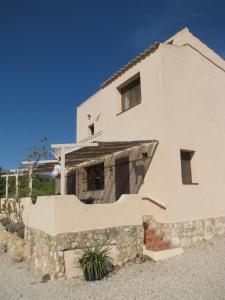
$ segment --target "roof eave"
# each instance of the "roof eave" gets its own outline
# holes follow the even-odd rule
[[[128,70],[135,65],[144,59],[148,56],[153,53],[158,49],[160,44],[159,42],[155,42],[155,43],[146,49],[141,53],[129,62],[123,67],[118,71],[111,76],[111,77],[101,84],[101,88],[104,88],[119,77]]]

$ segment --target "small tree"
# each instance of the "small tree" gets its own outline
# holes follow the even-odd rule
[[[37,167],[38,162],[43,158],[48,158],[49,149],[47,137],[45,137],[40,140],[41,145],[39,147],[35,146],[33,146],[30,150],[29,148],[29,152],[27,156],[27,161],[30,162],[33,168]]]
[[[45,159],[49,158],[49,149],[47,137],[45,137],[40,140],[41,145],[39,147],[35,146],[34,146],[30,149],[26,159],[28,162],[27,167],[28,165],[28,170],[31,174],[32,178],[33,181],[34,177],[34,170],[38,165],[38,164],[41,159]],[[33,194],[32,193],[31,189],[30,191],[29,189],[29,195]]]

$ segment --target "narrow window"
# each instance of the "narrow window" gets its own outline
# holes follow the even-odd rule
[[[103,190],[104,188],[104,163],[101,164],[88,167],[87,168],[87,189],[88,191]]]
[[[140,103],[141,103],[141,92],[140,77],[137,78],[126,85],[120,89],[122,105],[122,110],[123,112],[135,106]]]
[[[194,154],[194,151],[184,150],[180,150],[181,162],[181,166],[182,182],[185,184],[191,184],[192,182],[191,162],[191,161]]]
[[[94,124],[92,124],[88,126],[90,134],[90,135],[94,135]]]

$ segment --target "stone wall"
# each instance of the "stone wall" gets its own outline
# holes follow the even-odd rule
[[[123,265],[130,261],[134,260],[137,257],[142,256],[143,246],[143,235],[144,233],[143,226],[121,226],[123,227],[118,227],[103,229],[86,231],[74,233],[62,233],[55,236],[51,236],[45,233],[35,229],[27,228],[25,233],[26,241],[26,245],[25,256],[34,264],[35,268],[44,274],[49,274],[52,280],[66,276],[67,272],[65,265],[65,254],[72,250],[77,250],[85,246],[93,244],[93,242],[101,242],[114,250],[110,251],[114,264],[119,265]]]
[[[20,238],[14,234],[10,233],[0,224],[0,247],[5,247],[9,255],[16,257],[24,257],[30,261],[34,267],[43,274],[49,274],[52,280],[65,277],[68,278],[74,276],[82,276],[80,270],[74,263],[75,258],[80,257],[74,252],[85,246],[89,246],[96,242],[101,242],[110,248],[110,255],[114,265],[122,266],[128,262],[142,256],[143,252],[144,234],[144,227],[141,224],[137,225],[129,225],[100,229],[79,231],[75,232],[59,233],[55,235],[51,235],[37,229],[26,227],[24,239]],[[206,240],[219,235],[225,234],[225,217],[211,218],[184,222],[170,223],[157,223],[153,216],[148,215],[143,217],[143,222],[149,223],[149,228],[155,229],[156,233],[163,236],[163,240],[171,242],[173,246],[188,247],[199,241]]]
[[[1,224],[0,227],[0,247],[5,249],[10,256],[18,258],[20,257],[24,257],[25,242],[24,239],[19,238],[16,234],[13,234],[5,230],[5,229]]]
[[[156,223],[154,216],[144,216],[143,221],[149,224],[149,227],[155,229],[158,234],[164,236],[165,241],[170,241],[174,246],[187,247],[191,247],[195,243],[199,241],[207,240],[213,237],[225,234],[225,217],[210,218],[190,221],[173,223]]]

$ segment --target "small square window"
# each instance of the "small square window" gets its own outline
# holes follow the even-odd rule
[[[181,163],[181,167],[182,181],[184,184],[191,184],[193,183],[192,180],[191,161],[193,156],[195,152],[194,151],[186,150],[180,150]]]
[[[127,84],[120,88],[119,89],[121,96],[122,112],[126,111],[135,106],[141,103],[141,92],[140,75],[138,78],[135,76],[136,78],[131,81]]]

